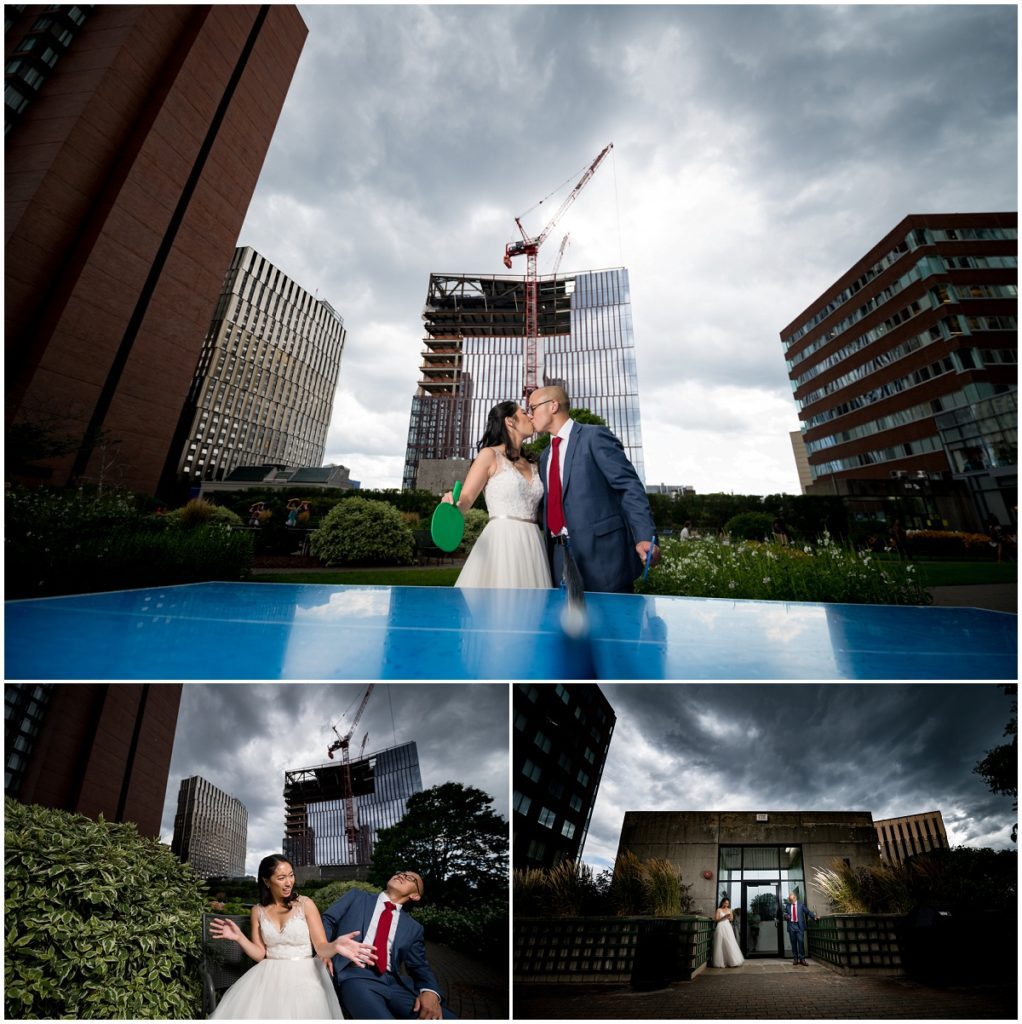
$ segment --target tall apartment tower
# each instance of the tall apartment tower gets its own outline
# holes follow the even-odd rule
[[[412,401],[403,482],[406,490],[420,486],[419,467],[424,460],[471,459],[493,404],[507,400],[522,400],[524,379],[525,298],[523,277],[432,273],[423,315],[425,334],[419,385]],[[574,407],[585,407],[603,418],[620,441],[641,479],[645,479],[628,270],[616,269],[541,277],[538,282],[539,382],[564,386]]]
[[[59,486],[78,481],[104,482],[154,494],[168,472],[172,480],[180,453],[173,441],[209,321],[308,30],[293,5],[103,5],[5,5],[5,241],[6,423],[18,475]],[[64,444],[67,454],[45,458],[18,440],[41,437]]]
[[[960,503],[975,522],[991,512],[1003,523],[1013,521],[1017,478],[1017,212],[909,215],[781,332],[815,492],[915,498],[922,508]]]
[[[406,812],[408,798],[423,789],[415,741],[350,761],[351,793],[346,792],[346,770],[343,764],[333,763],[287,771],[285,775],[285,834],[282,848],[297,870],[302,867],[301,877],[358,877],[358,870],[370,864],[378,832],[399,822]],[[348,820],[347,798],[352,797],[353,822]],[[349,825],[355,830],[349,836]]]
[[[135,823],[141,835],[159,837],[182,688],[182,684],[106,684],[79,682],[70,684],[5,684],[5,794],[27,804],[36,804],[109,821]]]
[[[520,683],[514,689],[513,792],[513,867],[553,867],[565,860],[580,861],[616,719],[615,712],[596,684],[568,683],[542,685]]]
[[[889,864],[899,864],[914,855],[936,849],[947,849],[949,845],[941,812],[937,810],[918,814],[874,821],[882,861]]]
[[[247,844],[248,812],[242,803],[200,776],[181,780],[171,850],[180,860],[190,864],[195,874],[202,878],[223,877],[239,877],[244,876]]]
[[[238,466],[281,464],[293,467],[319,467],[322,463],[346,333],[341,316],[325,301],[311,295],[249,246],[235,251],[197,367],[184,412],[187,436],[179,456],[178,473],[187,482],[220,481]]]

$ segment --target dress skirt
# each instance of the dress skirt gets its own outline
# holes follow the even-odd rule
[[[534,523],[508,518],[493,518],[488,522],[472,548],[455,585],[460,588],[550,588],[552,584],[551,572],[540,528]]]
[[[331,977],[319,958],[315,956],[296,960],[266,958],[254,965],[229,988],[211,1016],[216,1019],[241,1020],[265,1020],[269,1019],[306,1020],[344,1019]]]

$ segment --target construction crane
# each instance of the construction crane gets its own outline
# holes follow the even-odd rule
[[[566,233],[561,242],[558,253],[553,265],[551,276],[555,278],[559,269],[560,264],[565,252],[570,237],[570,233]]]
[[[527,259],[525,282],[525,327],[524,382],[523,394],[526,399],[537,388],[538,360],[538,282],[537,259],[539,250],[551,230],[593,175],[600,164],[613,147],[613,143],[609,143],[588,167],[541,233],[534,237],[529,236],[522,224],[519,216],[514,219],[523,239],[506,244],[503,262],[509,270],[512,266],[512,258],[525,254]]]
[[[333,759],[335,751],[340,750],[341,754],[342,782],[342,794],[344,813],[344,829],[347,842],[350,864],[357,863],[357,848],[358,828],[354,798],[349,749],[350,742],[376,683],[370,683],[367,688],[348,730],[343,736],[339,733],[336,726],[331,726],[337,739],[328,746],[327,752],[328,758]],[[363,752],[368,734],[367,732],[362,743]]]

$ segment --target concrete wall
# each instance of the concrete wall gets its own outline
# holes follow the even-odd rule
[[[681,872],[684,884],[690,885],[696,914],[713,915],[720,885],[717,875],[719,846],[732,845],[802,846],[809,906],[818,913],[826,913],[831,907],[813,882],[814,869],[830,867],[835,859],[848,859],[853,866],[880,863],[876,835],[870,812],[774,812],[652,812],[632,811],[625,814],[618,852],[630,851],[642,860],[665,858]],[[766,821],[757,821],[757,814],[766,816]],[[704,872],[711,872],[710,879],[704,878]]]

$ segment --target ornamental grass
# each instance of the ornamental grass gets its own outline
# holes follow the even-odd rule
[[[661,561],[645,580],[636,584],[639,593],[758,600],[870,604],[925,605],[933,600],[917,578],[915,566],[900,559],[886,558],[835,544],[826,533],[821,543],[799,547],[749,541],[723,545],[715,540],[668,541],[663,545]]]

